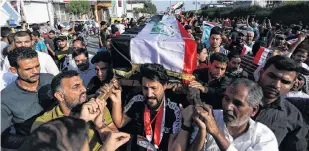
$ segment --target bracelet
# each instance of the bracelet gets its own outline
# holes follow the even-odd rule
[[[185,126],[183,123],[181,126],[182,131],[183,130],[189,132],[191,131],[191,127]]]

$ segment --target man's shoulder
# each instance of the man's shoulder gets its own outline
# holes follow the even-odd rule
[[[6,100],[12,95],[13,92],[16,93],[18,89],[17,85],[16,85],[15,81],[14,81],[1,91],[1,103],[5,103],[3,102],[8,101],[10,100]]]
[[[281,98],[280,103],[282,104],[280,104],[284,111],[285,110],[287,114],[287,116],[291,115],[295,115],[296,116],[301,115],[301,114],[297,107],[295,106],[287,100],[285,98]],[[297,118],[295,117],[296,118],[291,118],[293,119]]]
[[[40,116],[36,118],[36,119],[33,123],[31,127],[31,132],[37,128],[41,125],[48,122],[48,121],[52,120],[56,118],[59,118],[54,116],[54,115],[56,111],[56,107],[58,106],[55,107],[52,109],[44,113]]]
[[[124,110],[124,112],[126,112],[130,109],[132,109],[130,108],[137,105],[139,105],[137,106],[144,105],[144,103],[145,97],[142,95],[137,95],[133,97],[128,103],[125,107]]]
[[[253,135],[250,136],[257,138],[253,140],[255,140],[261,142],[266,142],[270,143],[272,142],[276,144],[277,144],[277,140],[275,135],[271,129],[265,125],[259,122],[253,121],[252,119],[248,119],[250,120],[250,125],[249,132],[253,134]]]
[[[55,76],[49,73],[40,73],[40,82],[44,81],[42,82],[46,81],[51,82],[51,81],[54,77]]]

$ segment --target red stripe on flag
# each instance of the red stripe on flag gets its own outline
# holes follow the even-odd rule
[[[246,52],[246,47],[243,47],[241,54],[241,56],[244,56]]]
[[[197,65],[197,53],[196,48],[197,50],[197,44],[195,42],[184,28],[181,24],[177,21],[180,32],[185,43],[185,47],[184,62],[183,73],[186,74],[192,74],[195,69],[196,69]]]
[[[253,63],[258,64],[265,49],[264,47],[260,47],[256,55],[253,60]]]

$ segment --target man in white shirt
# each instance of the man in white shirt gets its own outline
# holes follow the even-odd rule
[[[121,21],[115,20],[115,25],[118,29],[121,35],[125,30],[125,26],[124,25],[119,22]]]
[[[215,110],[213,113],[211,106],[207,105],[199,106],[195,106],[196,115],[194,118],[195,122],[199,128],[199,132],[190,148],[192,150],[205,150],[218,151],[222,150],[229,151],[251,151],[255,150],[264,151],[278,151],[278,144],[274,134],[266,125],[254,121],[249,117],[253,117],[258,111],[260,102],[263,96],[262,90],[260,86],[252,81],[247,79],[238,79],[230,84],[226,90],[225,95],[222,101],[222,106],[223,110]]]
[[[67,68],[69,70],[73,70],[78,71],[78,68],[73,57],[72,58],[72,54],[69,54],[65,59],[63,65],[64,63],[64,68]],[[81,48],[86,49],[85,43],[80,39],[77,39],[73,41],[73,50],[75,50]],[[88,59],[90,63],[90,61],[93,57],[95,55],[89,54],[88,53],[89,59]]]
[[[0,70],[0,82],[1,80],[0,85],[0,91],[4,90],[3,89],[14,81],[15,81],[17,77],[18,76],[10,72],[4,72]]]
[[[53,75],[57,75],[59,72],[59,71],[53,59],[48,54],[40,52],[36,52],[38,53],[38,57],[41,69],[40,68],[40,73],[49,73]],[[31,36],[27,32],[23,31],[18,31],[20,32],[16,32],[14,36],[15,47],[17,48],[22,47],[28,47],[32,48],[33,45],[31,40]],[[9,72],[10,65],[7,56],[4,61],[3,70],[3,72]]]
[[[89,58],[87,50],[82,48],[80,48],[73,51],[72,56],[73,57],[76,64],[78,68],[77,72],[81,75],[80,76],[83,81],[84,86],[87,87],[88,84],[93,77],[96,76],[95,68],[94,65],[89,62]]]
[[[287,93],[283,96],[281,97],[284,98],[304,98],[309,99],[309,95],[304,92],[303,89],[306,81],[305,76],[304,76],[300,74],[299,73],[297,80],[296,78],[296,82],[294,84],[293,88]]]

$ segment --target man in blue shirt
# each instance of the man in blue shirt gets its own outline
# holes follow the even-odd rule
[[[48,54],[47,48],[45,44],[44,39],[41,39],[39,31],[35,31],[33,32],[32,33],[32,38],[35,42],[35,50],[38,51],[43,52]]]

